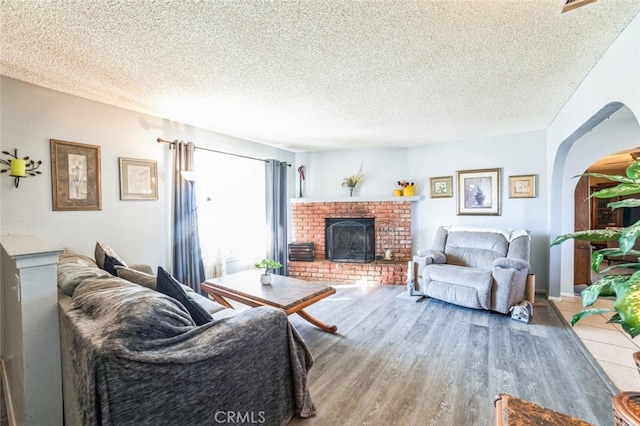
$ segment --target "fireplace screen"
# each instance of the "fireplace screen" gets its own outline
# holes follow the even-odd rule
[[[336,262],[341,262],[364,263],[373,261],[375,258],[375,227],[374,218],[349,219],[339,218],[327,218],[325,221],[325,235],[326,259]]]

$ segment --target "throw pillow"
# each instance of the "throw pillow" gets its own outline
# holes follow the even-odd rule
[[[161,267],[158,267],[157,280],[157,291],[158,291],[172,297],[184,305],[191,315],[196,325],[202,325],[211,322],[213,319],[210,313],[199,304],[194,301],[187,293],[179,282]]]
[[[157,291],[157,278],[153,275],[136,268],[135,265],[132,267],[128,267],[117,265],[113,267],[117,271],[117,276],[131,282]],[[184,291],[188,293],[196,293],[193,289],[183,284],[180,284]]]
[[[105,244],[98,242],[97,241],[94,254],[96,262],[101,269],[105,270],[115,276],[117,275],[115,268],[116,265],[127,267],[128,266],[115,252],[115,251]]]
[[[116,265],[114,267],[116,271],[117,276],[126,280],[133,283],[149,288],[153,290],[157,290],[157,280],[155,276],[129,268],[124,266]]]
[[[71,258],[85,266],[93,268],[100,269],[94,259],[88,256],[82,255],[77,253],[71,249],[65,248],[63,253],[59,255],[59,259]]]
[[[117,271],[115,270],[115,266],[126,266],[126,264],[122,262],[117,258],[112,257],[108,255],[105,255],[105,258],[104,265],[103,269],[108,272],[112,275],[115,276],[117,275]]]

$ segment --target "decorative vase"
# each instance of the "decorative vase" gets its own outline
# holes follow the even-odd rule
[[[390,248],[386,248],[385,250],[384,248],[384,255],[383,260],[387,261],[391,261],[392,259],[392,253]]]
[[[353,186],[348,187],[349,189],[349,197],[353,197],[353,192],[355,187]]]
[[[414,196],[414,187],[413,185],[409,185],[403,188],[403,195],[406,196]]]
[[[271,284],[272,280],[272,275],[270,274],[263,274],[260,276],[260,280],[261,284],[266,285],[267,285]]]
[[[393,191],[393,196],[400,197],[398,196],[402,196],[403,192],[402,190],[398,189],[397,189]]]

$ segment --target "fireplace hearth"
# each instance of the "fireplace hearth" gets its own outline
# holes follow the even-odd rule
[[[334,262],[367,263],[375,260],[375,218],[325,218],[325,256],[327,260]]]

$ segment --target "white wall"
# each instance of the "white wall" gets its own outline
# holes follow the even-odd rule
[[[634,19],[611,46],[583,81],[547,129],[547,147],[546,168],[548,176],[549,207],[547,213],[549,228],[548,234],[553,237],[573,231],[573,198],[567,185],[566,176],[570,171],[565,171],[565,166],[570,156],[576,156],[578,162],[582,161],[582,166],[568,166],[585,169],[594,161],[588,150],[580,152],[573,150],[573,145],[595,148],[600,144],[605,146],[613,152],[637,146],[639,142],[622,143],[612,135],[603,134],[597,143],[584,136],[575,141],[574,132],[586,124],[604,108],[613,103],[622,103],[638,118],[640,113],[640,14]],[[559,247],[552,248],[549,254],[550,280],[549,285],[550,295],[573,294],[573,250],[570,244],[564,244]]]
[[[35,160],[43,160],[42,175],[21,180],[19,188],[14,188],[12,179],[3,174],[0,178],[0,234],[32,234],[58,245],[71,248],[83,254],[92,255],[96,241],[102,241],[111,246],[128,262],[170,267],[170,176],[172,152],[167,144],[156,143],[158,137],[169,140],[179,139],[194,142],[198,145],[263,158],[275,158],[292,163],[294,158],[292,153],[162,119],[64,94],[8,78],[1,77],[0,94],[0,148],[11,151],[16,147],[20,156],[28,155]],[[101,146],[102,163],[102,211],[52,211],[50,138]],[[158,162],[159,184],[159,201],[120,201],[119,196],[118,156],[154,160]],[[295,176],[293,169],[290,174],[291,195]]]
[[[303,163],[308,172],[306,196],[311,198],[338,196],[344,194],[340,186],[342,178],[354,173],[362,161],[367,178],[358,192],[359,196],[390,196],[400,180],[415,181],[418,194],[424,199],[414,204],[412,230],[414,251],[420,248],[429,247],[438,226],[451,224],[489,227],[526,228],[532,233],[532,269],[536,276],[537,288],[546,290],[547,276],[547,262],[546,183],[544,168],[545,152],[545,132],[536,132],[430,145],[414,148],[342,151],[338,152],[303,153],[296,155],[296,168]],[[456,211],[456,174],[457,170],[480,169],[485,168],[501,168],[502,211],[500,216],[457,216]],[[509,199],[508,194],[508,176],[524,174],[537,174],[538,197],[529,199]],[[454,188],[454,198],[430,198],[430,177],[453,176]]]
[[[303,195],[308,198],[325,197],[339,197],[348,195],[347,189],[341,186],[343,179],[357,173],[362,164],[362,172],[366,174],[364,182],[355,189],[354,196],[392,196],[393,190],[399,188],[396,182],[400,180],[411,180],[412,178],[407,168],[408,151],[405,147],[398,149],[354,150],[306,153],[300,153],[296,155],[296,170],[300,165],[304,165],[306,172],[305,191]],[[297,180],[295,185],[300,185]]]
[[[552,218],[553,223],[561,226],[562,234],[574,231],[574,223],[575,187],[577,183],[575,176],[585,173],[586,169],[599,159],[618,152],[640,147],[640,127],[634,117],[627,118],[626,107],[612,115],[612,118],[601,123],[570,146],[562,171],[562,177],[559,181],[556,189],[560,190],[562,203],[562,211],[567,214],[554,214]],[[551,248],[551,252],[558,250],[562,251],[561,266],[562,264],[560,294],[568,295],[573,294],[574,277],[573,272],[574,256],[573,243],[567,242],[558,247]],[[616,119],[616,115],[625,115],[625,119]],[[558,234],[553,234],[549,237],[553,240]]]

